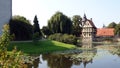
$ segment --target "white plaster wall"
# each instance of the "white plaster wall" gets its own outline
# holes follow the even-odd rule
[[[92,27],[92,26],[89,21],[86,21],[85,25],[82,27]]]
[[[9,21],[12,16],[12,0],[0,0],[0,36],[2,33],[2,28],[4,24],[9,22]]]

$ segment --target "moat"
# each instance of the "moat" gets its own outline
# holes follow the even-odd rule
[[[72,53],[68,53],[64,52],[58,53],[60,52],[56,53],[44,54],[40,54],[39,59],[36,59],[31,67],[34,68],[119,68],[120,66],[120,46],[118,45],[102,45],[104,46],[99,46],[95,48],[88,50],[84,50]]]

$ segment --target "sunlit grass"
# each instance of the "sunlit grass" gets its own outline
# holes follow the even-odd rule
[[[75,48],[75,45],[67,44],[55,41],[46,40],[44,41],[40,41],[36,44],[32,42],[11,42],[9,46],[8,45],[8,50],[11,51],[16,45],[17,49],[18,50],[19,50],[25,53],[30,54],[36,54],[47,53],[51,52],[56,51],[66,50]]]

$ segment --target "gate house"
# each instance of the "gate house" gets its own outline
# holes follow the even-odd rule
[[[92,46],[92,42],[96,40],[96,35],[97,29],[92,20],[92,17],[89,21],[89,18],[88,20],[85,14],[84,15],[84,16],[82,20],[83,25],[82,30],[82,43],[83,47],[87,48],[91,48]]]

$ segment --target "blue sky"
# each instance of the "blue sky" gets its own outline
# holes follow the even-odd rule
[[[95,23],[96,27],[100,28],[101,26],[102,28],[103,24],[107,25],[112,22],[115,21],[113,22],[119,23],[120,21],[120,0],[13,0],[13,15],[20,15],[25,17],[31,21],[32,23],[32,19],[33,21],[35,15],[37,15],[39,20],[40,27],[47,25],[47,22],[53,14],[55,14],[56,11],[60,11],[62,12],[69,17],[72,17],[74,15],[80,15],[82,18],[85,12],[88,19],[92,18],[94,23]]]

